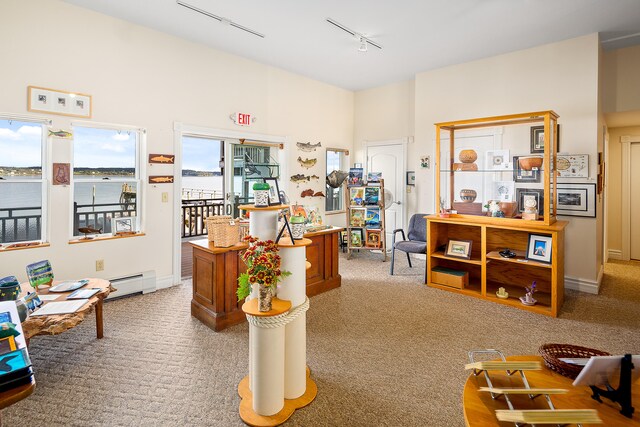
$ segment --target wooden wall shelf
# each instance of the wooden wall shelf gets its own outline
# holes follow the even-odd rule
[[[444,218],[434,215],[426,216],[427,222],[427,266],[426,283],[431,287],[474,297],[557,318],[564,299],[564,229],[568,222],[558,221],[546,227],[536,224],[529,227],[525,222],[516,226],[494,222],[476,222],[472,219],[452,218]],[[525,259],[530,233],[549,235],[552,239],[552,257],[550,264]],[[469,286],[459,289],[432,282],[431,271],[437,265],[469,272]],[[472,241],[471,259],[454,258],[445,256],[441,248],[451,239]],[[525,294],[524,286],[530,286],[535,279],[538,291],[534,294],[537,304],[533,306],[526,306],[520,303],[519,297]],[[510,259],[501,257],[497,251],[508,248],[516,252],[516,257]],[[496,291],[502,286],[510,294],[508,299],[497,298]]]

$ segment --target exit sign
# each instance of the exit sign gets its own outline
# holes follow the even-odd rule
[[[237,112],[239,113],[235,113],[235,122],[237,125],[246,126],[250,126],[252,121],[252,118],[250,114],[243,113]]]

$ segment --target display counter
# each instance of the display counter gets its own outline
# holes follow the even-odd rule
[[[242,302],[238,302],[236,294],[238,276],[247,269],[240,258],[240,252],[248,247],[242,242],[229,248],[216,248],[206,239],[189,242],[193,247],[193,276],[192,280],[193,292],[191,304],[191,314],[213,330],[220,331],[228,327],[245,321],[245,315],[242,309]],[[312,241],[306,248],[306,257],[311,266],[306,273],[306,296],[312,296],[341,286],[341,277],[339,273],[339,233],[343,228],[333,227],[329,229],[306,233],[304,237]]]

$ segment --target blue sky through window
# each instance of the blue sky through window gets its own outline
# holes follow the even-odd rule
[[[182,152],[182,169],[201,171],[220,171],[219,163],[220,157],[220,141],[213,139],[184,136],[182,140],[183,145]]]
[[[19,167],[35,167],[40,168],[42,161],[41,155],[42,145],[42,125],[30,122],[0,120],[0,166]]]
[[[74,168],[135,168],[136,164],[136,142],[137,132],[120,131],[109,129],[103,129],[74,127]]]

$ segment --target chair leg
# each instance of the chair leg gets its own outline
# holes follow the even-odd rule
[[[410,254],[409,252],[405,253],[407,254],[408,263],[410,268],[412,268],[411,260],[410,258]]]
[[[395,253],[395,249],[392,249],[391,261],[390,270],[390,275],[393,275],[394,271],[394,267]]]

